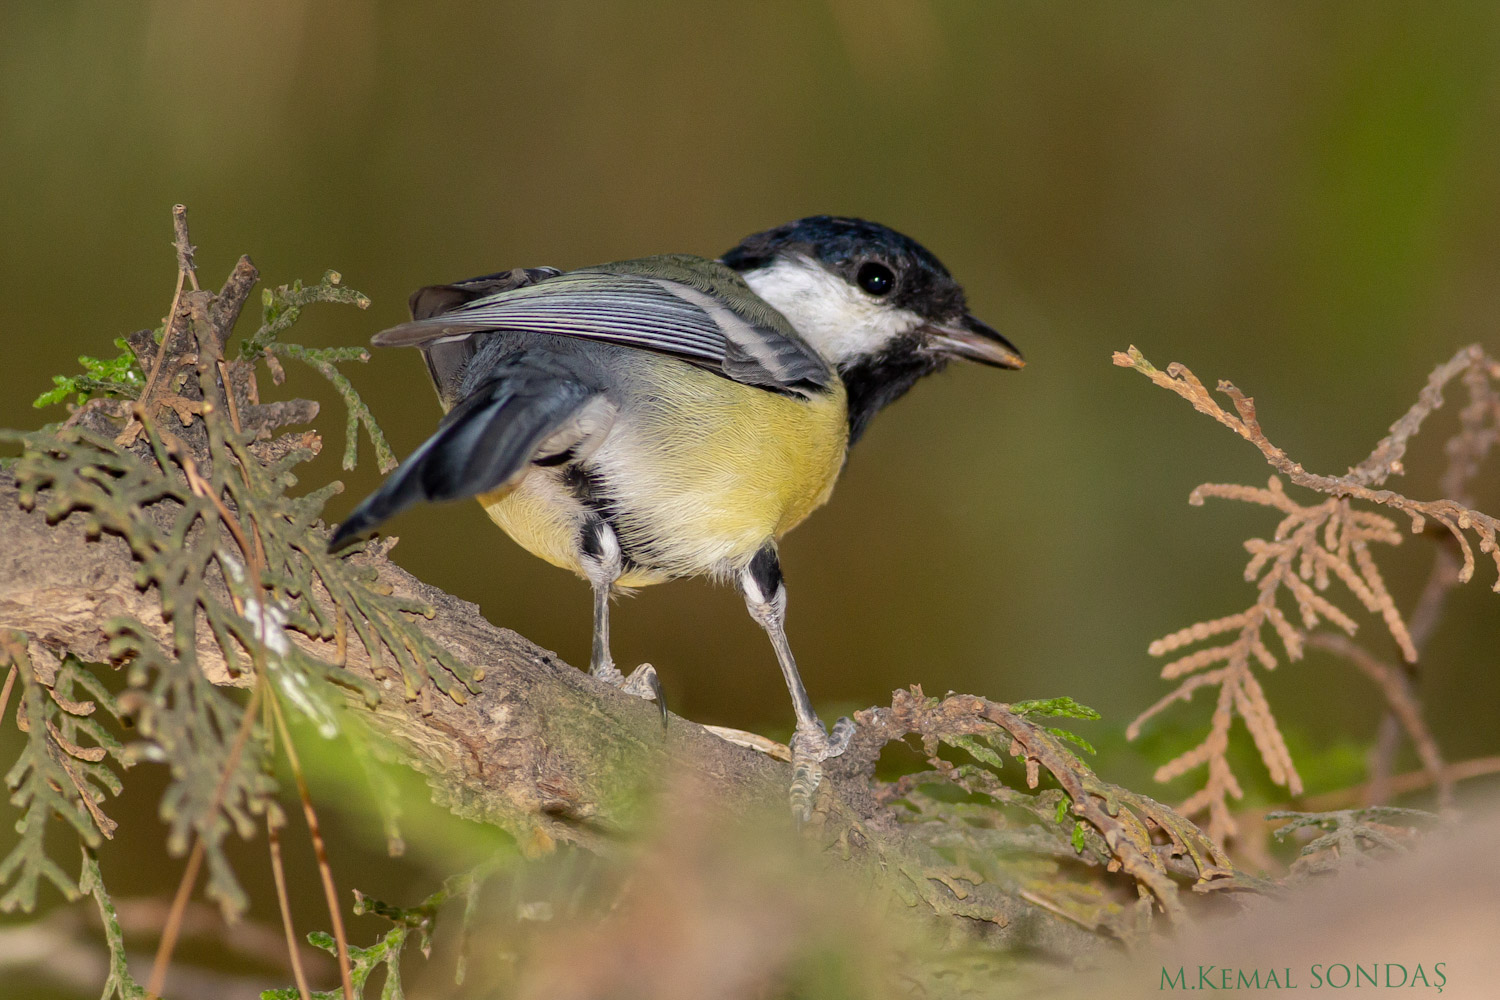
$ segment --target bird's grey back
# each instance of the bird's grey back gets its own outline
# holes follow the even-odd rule
[[[455,387],[483,341],[500,331],[553,334],[606,342],[677,357],[736,381],[775,392],[807,397],[827,390],[835,379],[831,368],[779,313],[752,292],[739,275],[718,262],[682,255],[663,255],[561,273],[552,268],[520,269],[448,285],[425,287],[411,297],[413,320],[381,332],[371,341],[378,346],[415,346],[422,350],[445,407],[455,404]]]

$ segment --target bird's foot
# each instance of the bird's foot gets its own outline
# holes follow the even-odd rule
[[[653,666],[647,662],[639,665],[628,677],[623,677],[620,686],[622,691],[644,699],[656,702],[664,707],[664,698],[658,675]]]
[[[841,717],[835,723],[830,734],[820,720],[814,720],[815,726],[798,726],[790,743],[793,773],[789,796],[794,818],[800,823],[806,823],[811,817],[814,796],[822,780],[822,762],[845,752],[854,733],[855,725],[848,717]]]
[[[596,666],[590,669],[591,675],[619,689],[623,692],[646,700],[656,702],[661,711],[663,728],[667,723],[667,710],[663,691],[655,668],[649,663],[641,664],[627,676],[611,663]]]

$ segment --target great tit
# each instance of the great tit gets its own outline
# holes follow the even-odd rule
[[[419,347],[446,414],[435,432],[336,531],[329,545],[336,550],[414,503],[477,496],[493,521],[528,551],[589,581],[593,591],[592,675],[640,696],[662,701],[655,671],[647,664],[625,678],[609,655],[608,613],[614,594],[696,574],[737,582],[751,615],[768,633],[795,707],[793,812],[806,819],[824,760],[844,752],[854,725],[841,718],[830,735],[814,712],[784,632],[787,595],[776,552],[779,539],[827,501],[848,453],[874,414],[954,357],[1014,370],[1024,364],[1016,347],[967,311],[964,291],[935,256],[917,242],[884,226],[857,219],[817,215],[754,234],[716,260],[687,255],[652,256],[563,272],[553,268],[518,269],[419,290],[410,297],[412,320],[374,336],[374,345]]]

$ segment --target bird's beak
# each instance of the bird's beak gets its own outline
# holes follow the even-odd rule
[[[966,359],[993,366],[1011,369],[1021,369],[1025,363],[1021,353],[998,332],[968,313],[954,321],[929,324],[925,329],[927,343],[930,349],[949,357]]]

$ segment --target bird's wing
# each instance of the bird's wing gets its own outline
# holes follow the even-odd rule
[[[562,273],[556,267],[514,269],[447,284],[423,287],[410,295],[409,308],[414,321],[422,321],[451,312],[477,299],[526,286]],[[460,379],[466,367],[485,340],[485,335],[467,332],[446,336],[440,331],[424,325],[417,330],[422,336],[420,340],[402,340],[419,347],[438,395],[447,409],[457,403]]]
[[[412,299],[414,320],[375,335],[376,346],[417,346],[423,348],[433,366],[433,349],[494,331],[534,332],[603,341],[674,356],[742,383],[801,396],[829,387],[834,377],[828,365],[793,329],[783,316],[750,292],[736,273],[718,263],[698,258],[674,256],[642,259],[563,273],[533,268],[419,291]],[[443,377],[434,366],[434,377],[442,389]]]
[[[557,464],[596,448],[612,425],[615,409],[586,378],[572,376],[555,366],[537,367],[523,354],[495,367],[486,381],[449,411],[436,431],[386,479],[379,490],[364,500],[339,527],[330,541],[330,550],[336,550],[415,503],[460,499],[513,486],[533,463]]]

